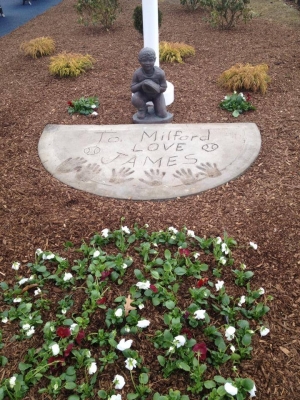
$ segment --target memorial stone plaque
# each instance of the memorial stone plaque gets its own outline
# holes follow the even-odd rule
[[[39,144],[39,156],[45,168],[57,179],[75,188],[102,196],[124,199],[145,200],[165,199],[195,194],[223,184],[242,174],[253,163],[260,151],[261,139],[257,126],[252,123],[213,123],[209,124],[171,124],[129,125],[47,125],[42,133]]]

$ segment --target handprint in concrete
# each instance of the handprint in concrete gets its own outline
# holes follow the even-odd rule
[[[155,169],[150,169],[150,172],[146,171],[144,171],[145,175],[147,176],[149,180],[142,179],[138,179],[142,182],[148,185],[153,186],[159,186],[163,184],[163,182],[162,181],[166,173],[163,171],[158,170],[160,169],[153,170]]]
[[[131,175],[135,172],[129,168],[122,167],[119,171],[116,171],[116,169],[112,169],[112,174],[110,179],[109,180],[110,183],[117,184],[124,183],[124,182],[133,180],[133,178],[129,176]]]

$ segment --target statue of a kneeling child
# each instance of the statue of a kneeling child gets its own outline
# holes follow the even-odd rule
[[[156,56],[155,52],[152,48],[144,47],[139,53],[138,59],[140,63],[141,67],[137,69],[134,73],[131,86],[132,96],[132,104],[138,109],[137,116],[138,119],[145,119],[147,112],[147,102],[152,102],[154,106],[154,112],[157,117],[166,118],[167,114],[166,105],[163,93],[167,90],[167,84],[164,71],[160,68],[154,65],[156,60]]]

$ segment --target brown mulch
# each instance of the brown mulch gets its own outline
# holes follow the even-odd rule
[[[70,240],[79,246],[82,240],[89,240],[92,234],[104,228],[117,229],[123,216],[127,226],[149,224],[151,230],[164,229],[171,225],[179,229],[185,226],[196,231],[199,236],[221,235],[225,231],[239,243],[246,244],[251,240],[259,244],[258,251],[245,253],[245,263],[255,272],[254,283],[265,288],[267,294],[274,297],[268,318],[271,334],[260,339],[253,351],[251,372],[258,388],[257,400],[299,400],[300,350],[299,288],[300,280],[299,214],[300,60],[300,29],[258,18],[245,25],[241,23],[233,30],[227,32],[213,29],[203,20],[203,11],[188,12],[178,4],[160,3],[163,19],[159,39],[174,42],[184,42],[195,47],[197,55],[187,59],[184,64],[163,64],[167,78],[175,86],[175,100],[168,110],[174,114],[174,123],[239,122],[255,122],[262,135],[262,147],[259,157],[244,175],[222,186],[197,195],[160,202],[119,200],[100,197],[71,188],[53,178],[42,166],[37,151],[40,136],[46,124],[131,124],[134,109],[130,102],[130,84],[133,72],[138,65],[137,54],[143,46],[142,38],[133,27],[132,18],[133,9],[141,2],[121,0],[122,12],[112,30],[90,29],[77,25],[77,17],[72,0],[65,1],[0,40],[0,138],[1,214],[0,262],[1,280],[13,281],[12,261],[21,260],[24,272],[26,263],[33,259],[35,250],[39,248],[60,252],[64,242]],[[272,80],[266,94],[252,93],[252,102],[258,109],[254,112],[242,114],[237,120],[217,106],[227,92],[215,84],[219,74],[238,62],[256,64],[267,63]],[[50,76],[48,71],[49,57],[36,60],[25,57],[18,48],[22,42],[41,36],[49,36],[55,39],[57,52],[65,51],[92,55],[97,60],[92,70],[75,79],[60,79]],[[99,96],[100,104],[98,119],[67,115],[67,101],[84,96]],[[9,367],[0,370],[0,377],[10,377]],[[20,361],[10,345],[10,358],[16,357],[16,365]]]

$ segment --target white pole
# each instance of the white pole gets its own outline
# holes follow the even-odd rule
[[[158,12],[158,0],[142,0],[143,22],[144,47],[150,47],[155,51],[156,55],[156,60],[155,65],[159,67],[159,35]],[[167,105],[173,104],[174,98],[174,88],[173,84],[167,81],[167,89],[164,93],[165,100]]]

